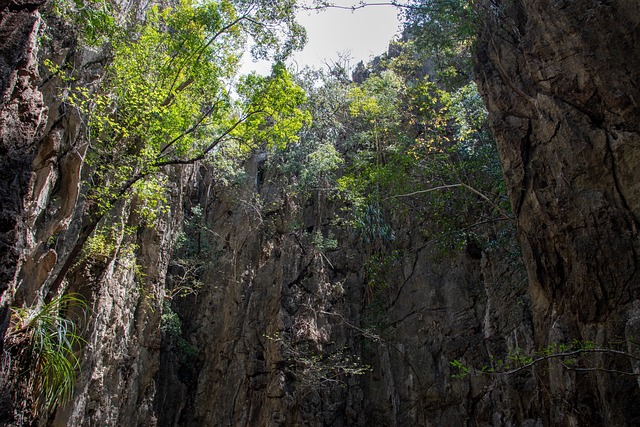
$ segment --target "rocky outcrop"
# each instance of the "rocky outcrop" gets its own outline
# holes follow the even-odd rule
[[[535,382],[529,374],[502,377],[489,375],[458,378],[451,362],[458,359],[467,367],[481,367],[517,348],[532,350],[533,338],[529,298],[518,254],[495,248],[478,253],[466,250],[443,256],[421,230],[426,225],[408,218],[397,218],[398,233],[403,233],[381,265],[371,264],[372,247],[350,227],[340,227],[333,220],[342,207],[319,192],[304,202],[287,195],[281,177],[258,155],[245,164],[247,180],[241,188],[226,188],[216,185],[215,173],[202,168],[185,209],[191,217],[186,246],[177,252],[177,259],[192,259],[199,270],[195,293],[173,299],[172,308],[180,319],[180,331],[164,332],[156,402],[159,424],[170,426],[222,425],[237,426],[270,425],[397,426],[460,425],[471,422],[481,425],[539,425],[542,421]],[[326,249],[316,234],[337,239],[337,248]],[[173,266],[173,277],[185,278],[185,261]],[[376,270],[377,283],[373,284],[371,268]]]
[[[141,227],[136,235],[122,234],[113,256],[96,263],[95,260],[85,261],[83,266],[74,270],[67,291],[83,295],[90,308],[86,320],[86,343],[82,357],[82,364],[71,403],[57,411],[53,425],[65,426],[100,425],[156,425],[156,417],[152,407],[156,388],[153,378],[158,369],[161,342],[160,327],[163,301],[165,297],[165,277],[176,233],[181,227],[182,215],[181,210],[172,209],[165,213],[155,227]],[[182,190],[190,176],[188,169],[174,171],[168,203],[174,207],[182,205]],[[125,207],[123,219],[129,227],[137,227],[140,222],[132,207]]]
[[[73,399],[66,407],[60,407],[47,423],[55,425],[155,425],[152,403],[155,390],[154,377],[159,365],[160,323],[166,271],[176,234],[182,227],[182,190],[191,176],[190,167],[168,169],[167,201],[175,209],[162,212],[155,225],[147,224],[136,212],[136,200],[123,201],[115,208],[117,221],[105,225],[114,232],[113,248],[103,253],[85,251],[75,257],[70,257],[84,223],[83,180],[87,173],[84,159],[88,144],[84,138],[83,119],[76,109],[64,102],[64,91],[73,85],[91,89],[102,74],[105,58],[101,49],[80,45],[74,26],[46,10],[47,5],[25,2],[2,2],[0,18],[1,43],[0,74],[1,103],[0,108],[1,167],[0,200],[2,207],[1,275],[2,306],[0,314],[2,336],[7,326],[9,305],[32,306],[58,292],[80,294],[88,304],[81,326],[86,342],[80,357],[82,362]],[[20,379],[9,384],[3,376],[0,400],[0,425],[30,425],[35,421],[31,412],[32,392],[20,386]],[[55,289],[51,286],[65,261],[70,259],[73,264],[63,282]]]
[[[637,355],[636,323],[640,280],[638,265],[640,198],[638,179],[640,137],[638,125],[640,117],[638,78],[640,43],[640,10],[637,3],[622,1],[591,1],[561,1],[500,2],[500,7],[490,9],[496,15],[486,18],[487,25],[480,38],[476,76],[484,96],[498,144],[517,221],[520,240],[528,273],[535,324],[536,345],[541,348],[553,343],[572,340],[591,341],[605,347],[626,342],[624,350]],[[543,392],[546,423],[556,425],[632,425],[640,422],[636,402],[640,396],[636,377],[610,372],[590,373],[542,369],[537,373]],[[630,358],[604,354],[593,361],[592,367],[628,372],[634,372]]]
[[[2,209],[0,220],[0,351],[8,321],[8,307],[12,302],[17,280],[16,276],[23,259],[23,252],[28,249],[26,220],[23,200],[29,191],[31,175],[31,164],[47,120],[47,108],[43,101],[43,96],[38,87],[39,76],[38,72],[37,39],[42,22],[37,6],[42,2],[4,1],[0,3],[0,205]]]

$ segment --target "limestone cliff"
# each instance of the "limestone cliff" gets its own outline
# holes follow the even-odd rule
[[[2,158],[0,184],[1,225],[0,258],[0,337],[4,342],[4,334],[8,320],[8,308],[12,301],[12,295],[16,285],[16,277],[22,258],[23,250],[29,247],[26,235],[28,231],[27,220],[22,200],[29,191],[31,165],[47,120],[47,108],[44,103],[42,94],[38,89],[37,37],[42,23],[37,7],[39,3],[15,2],[4,2],[0,3],[1,16],[0,21],[0,154]]]
[[[161,303],[164,296],[164,277],[175,234],[181,227],[182,190],[190,175],[189,167],[170,170],[169,205],[180,208],[165,213],[154,227],[145,227],[135,211],[135,199],[117,206],[122,222],[111,225],[119,232],[110,253],[71,255],[84,221],[83,178],[88,170],[84,160],[87,147],[81,115],[62,99],[62,90],[69,81],[89,89],[101,75],[105,62],[104,53],[99,49],[79,45],[75,29],[40,2],[3,2],[0,6],[1,73],[0,134],[2,162],[2,240],[0,249],[2,258],[0,329],[2,338],[8,325],[8,306],[33,306],[59,292],[82,295],[88,306],[81,326],[86,343],[81,354],[82,365],[76,380],[75,396],[67,407],[61,408],[49,420],[41,419],[39,423],[57,425],[103,425],[152,424],[155,418],[151,409],[154,392],[153,377],[158,367]],[[3,369],[0,417],[0,425],[30,425],[34,422],[32,410],[33,391],[25,385],[23,373],[13,377]],[[56,284],[56,276],[66,261],[73,264],[63,283]],[[125,227],[134,228],[136,233],[124,233]]]
[[[637,352],[638,298],[638,226],[639,204],[638,165],[640,136],[638,132],[639,107],[638,100],[639,6],[635,1],[557,1],[499,2],[481,35],[476,75],[489,110],[518,224],[519,236],[529,277],[537,346],[574,339],[594,341],[603,346],[626,340],[629,352]],[[542,388],[547,423],[557,425],[632,425],[638,423],[638,378],[612,373],[587,374],[551,369],[538,371],[538,381]],[[603,355],[596,363],[606,369],[637,372],[636,363],[626,358]]]
[[[182,344],[167,333],[158,380],[157,408],[160,425],[218,425],[241,426],[266,425],[316,425],[353,426],[386,425],[460,425],[471,421],[483,425],[534,424],[541,421],[535,401],[537,389],[529,376],[454,378],[450,362],[459,357],[470,365],[482,365],[492,356],[502,359],[510,348],[531,348],[533,336],[526,285],[516,256],[503,249],[488,250],[479,258],[464,251],[442,258],[420,231],[423,225],[406,218],[397,250],[403,254],[379,273],[387,282],[385,289],[376,291],[368,278],[366,259],[371,247],[349,227],[341,227],[333,221],[340,207],[318,192],[299,211],[283,189],[282,181],[261,155],[246,163],[247,182],[240,191],[217,186],[215,176],[203,168],[186,209],[203,212],[188,234],[188,241],[197,246],[199,261],[201,287],[184,299],[176,298],[172,306],[181,319]],[[312,237],[317,231],[338,241],[337,248],[324,249]],[[358,372],[341,368],[345,363],[371,368]]]
[[[322,426],[597,425],[636,425],[639,421],[637,371],[640,366],[627,356],[636,351],[640,315],[637,268],[639,198],[638,171],[638,7],[633,1],[491,2],[478,48],[476,76],[489,109],[515,213],[522,260],[506,224],[481,229],[495,245],[454,250],[443,255],[424,231],[430,225],[411,215],[388,218],[398,234],[388,258],[376,265],[367,262],[373,248],[360,234],[334,218],[345,207],[319,190],[298,198],[286,191],[289,180],[268,163],[270,152],[253,155],[244,165],[245,180],[230,187],[221,184],[217,171],[206,164],[168,170],[168,207],[154,227],[145,226],[133,209],[135,200],[118,204],[118,235],[113,250],[76,259],[62,284],[55,280],[82,230],[84,159],[81,116],[59,99],[60,76],[43,66],[45,57],[61,69],[72,68],[76,84],[91,88],[107,60],[99,50],[79,46],[73,28],[51,15],[46,20],[47,37],[36,41],[45,29],[40,2],[0,1],[0,202],[1,206],[0,337],[6,330],[10,306],[29,305],[52,292],[81,293],[90,307],[83,325],[85,341],[73,399],[47,418],[38,419],[29,411],[32,397],[15,378],[1,378],[0,425]],[[546,361],[509,375],[468,375],[458,379],[454,360],[476,369],[503,359],[516,348],[526,353],[573,339],[617,351],[592,354],[586,364],[569,369]],[[372,273],[385,285],[373,287]]]

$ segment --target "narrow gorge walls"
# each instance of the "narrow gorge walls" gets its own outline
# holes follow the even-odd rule
[[[638,266],[639,162],[640,157],[638,63],[640,50],[639,9],[637,3],[622,1],[497,2],[480,37],[476,75],[489,110],[518,224],[519,235],[530,282],[530,290],[536,325],[536,346],[543,347],[558,341],[591,340],[601,346],[619,345],[631,352],[637,352],[638,287],[640,283]],[[551,370],[540,374],[540,383],[549,390],[544,395],[548,423],[562,425],[576,424],[629,425],[639,422],[637,378],[611,373],[592,375]],[[627,358],[603,355],[595,362],[604,369],[634,371],[636,364]]]
[[[185,125],[193,145],[162,147],[157,165],[139,172],[151,175],[161,168],[163,205],[150,224],[141,214],[142,192],[113,201],[104,216],[86,217],[98,211],[87,186],[92,179],[123,177],[98,168],[132,153],[129,173],[139,166],[140,140],[107,140],[94,163],[88,162],[87,111],[60,95],[63,88],[100,90],[111,59],[106,50],[83,43],[74,25],[37,2],[0,0],[0,336],[4,338],[11,307],[37,306],[57,292],[81,296],[88,307],[78,319],[84,337],[73,397],[46,416],[33,412],[33,392],[16,375],[0,378],[0,425],[279,426],[637,425],[640,421],[637,354],[640,326],[638,259],[640,124],[640,6],[630,1],[485,1],[474,75],[488,110],[514,213],[510,216],[496,158],[472,158],[476,153],[496,153],[488,131],[469,143],[470,131],[437,109],[474,105],[478,93],[465,82],[464,92],[447,91],[425,77],[434,61],[409,67],[414,58],[398,43],[352,82],[337,68],[317,98],[318,130],[288,101],[302,102],[302,92],[282,67],[274,69],[278,90],[247,94],[261,110],[274,106],[262,100],[279,99],[286,119],[274,132],[269,119],[243,129],[252,146],[219,148]],[[550,360],[568,344],[586,353],[575,362]],[[178,90],[161,100],[171,104],[194,80],[177,72]],[[204,90],[193,90],[194,102],[182,101],[199,121]],[[242,121],[213,136],[237,141]],[[121,3],[123,12],[140,19],[146,6]],[[220,108],[207,130],[236,117]],[[159,26],[145,28],[149,43],[165,40]],[[225,63],[205,70],[233,73],[232,54]],[[126,68],[121,61],[126,78],[138,79],[141,66]],[[196,157],[161,160],[184,149]],[[227,90],[220,89],[214,106],[223,105]],[[256,77],[251,83],[262,88],[275,87]],[[109,233],[92,233],[99,222]],[[136,130],[143,138],[149,128],[146,124]],[[301,137],[288,134],[304,125]],[[80,239],[87,230],[97,239]],[[144,55],[165,51],[149,48]]]
[[[533,331],[523,270],[516,255],[504,248],[487,249],[480,258],[463,250],[443,256],[423,232],[425,224],[406,218],[392,224],[402,236],[393,246],[403,255],[371,265],[372,249],[352,227],[341,226],[334,221],[342,206],[319,191],[299,206],[284,189],[289,177],[278,174],[263,155],[251,158],[245,166],[246,182],[235,189],[218,185],[213,171],[201,167],[185,209],[189,219],[184,244],[175,257],[185,259],[170,269],[170,286],[180,286],[189,265],[199,269],[197,287],[187,296],[175,298],[170,306],[181,321],[173,331],[166,329],[157,386],[156,407],[159,425],[176,426],[221,425],[243,426],[264,425],[362,426],[379,425],[460,425],[472,421],[480,425],[503,425],[541,422],[537,387],[529,374],[504,377],[485,375],[457,378],[458,371],[450,364],[455,358],[474,368],[506,357],[512,348],[532,349]],[[314,233],[336,240],[336,246],[323,245]],[[372,283],[373,269],[379,283]]]

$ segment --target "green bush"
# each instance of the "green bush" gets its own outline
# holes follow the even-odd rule
[[[67,402],[73,393],[76,370],[79,366],[79,360],[76,354],[85,343],[75,322],[64,316],[64,312],[73,307],[78,307],[84,316],[87,307],[85,302],[78,294],[60,295],[47,303],[36,304],[30,307],[12,308],[11,321],[12,325],[7,334],[7,353],[12,356],[11,365],[17,375],[16,380],[21,382],[33,395],[33,410],[35,415],[50,413],[54,408]]]

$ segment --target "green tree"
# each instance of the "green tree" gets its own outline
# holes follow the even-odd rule
[[[339,147],[340,141],[347,134],[348,103],[347,99],[348,85],[341,79],[335,77],[329,72],[307,68],[297,76],[298,84],[305,90],[307,97],[304,107],[311,115],[312,120],[300,129],[298,140],[282,148],[271,151],[268,161],[288,183],[291,194],[305,198],[309,197],[313,191],[332,191],[337,170],[342,166],[344,159]]]
[[[370,77],[350,90],[349,97],[353,132],[347,144],[351,146],[347,153],[346,172],[338,181],[344,196],[354,208],[354,223],[368,241],[375,241],[378,248],[388,247],[394,236],[391,217],[410,212],[414,217],[423,218],[430,224],[429,235],[448,245],[461,243],[476,226],[509,218],[509,209],[496,150],[487,123],[487,114],[474,84],[467,81],[452,87],[437,78],[416,73],[423,65],[412,46],[413,42],[399,43],[395,46],[400,53],[393,58],[383,58]]]
[[[466,46],[473,42],[477,33],[478,20],[477,15],[477,9],[480,3],[472,0],[411,0],[399,3],[403,12],[406,24],[414,39],[424,48],[433,52],[447,53],[449,51],[458,49],[462,46]]]
[[[111,59],[99,84],[91,88],[71,88],[68,100],[87,120],[86,132],[80,144],[87,144],[86,200],[84,204],[83,225],[73,248],[61,265],[52,283],[51,292],[59,286],[91,235],[99,232],[104,219],[117,214],[113,207],[135,197],[138,211],[151,224],[164,201],[165,172],[169,166],[203,161],[226,146],[232,146],[238,155],[244,155],[262,144],[282,146],[296,139],[296,132],[309,118],[309,114],[299,108],[304,100],[304,92],[293,82],[292,77],[281,63],[276,63],[270,76],[251,75],[238,79],[236,75],[240,58],[250,42],[256,57],[282,59],[304,42],[304,31],[294,20],[295,2],[229,0],[200,2],[184,0],[174,7],[152,7],[140,23],[131,22],[110,39]]]

